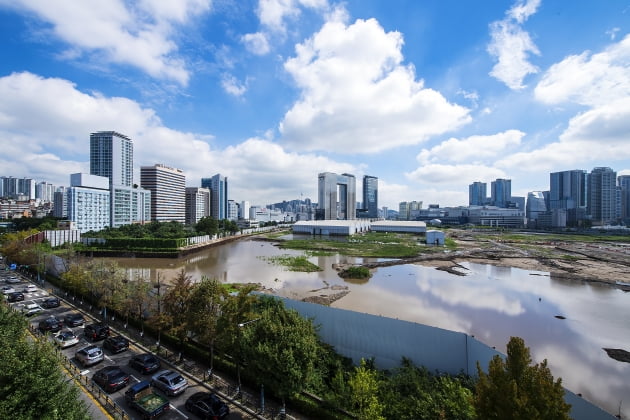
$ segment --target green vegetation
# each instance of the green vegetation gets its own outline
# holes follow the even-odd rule
[[[340,240],[337,238],[315,237],[307,239],[296,239],[281,241],[279,244],[280,248],[302,250],[315,250],[353,256],[391,258],[402,258],[415,256],[422,252],[433,252],[434,250],[418,244],[418,236],[409,234],[400,234],[376,232],[370,232],[364,234],[351,236],[346,240]]]
[[[27,336],[27,323],[23,316],[4,305],[0,305],[0,376],[0,390],[2,397],[0,404],[0,419],[28,419],[43,418],[56,420],[75,419],[88,420],[90,417],[87,406],[78,398],[80,390],[70,382],[63,372],[59,361],[50,342],[30,339]]]
[[[342,270],[338,275],[343,278],[358,279],[362,279],[371,278],[372,274],[368,268],[361,266],[352,266]]]
[[[487,375],[477,363],[479,378],[476,387],[475,404],[479,417],[485,419],[503,419],[507,418],[529,420],[568,420],[571,406],[564,401],[564,390],[561,383],[561,378],[555,381],[547,365],[546,358],[542,363],[531,366],[530,350],[525,345],[523,339],[518,337],[511,337],[507,347],[507,361],[496,355],[490,362]]]
[[[303,255],[299,256],[293,256],[286,254],[285,255],[269,257],[257,257],[267,261],[272,264],[281,266],[286,267],[290,271],[301,272],[312,272],[323,271],[320,267],[310,262],[307,257]]]

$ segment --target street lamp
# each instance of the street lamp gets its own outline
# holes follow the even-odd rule
[[[259,321],[262,318],[258,318],[251,320],[237,324],[239,328],[239,348],[237,364],[237,374],[238,382],[237,395],[240,394],[241,390],[240,363],[241,363],[241,339],[242,335],[241,334],[240,329],[252,323]],[[261,383],[261,392],[260,396],[261,400],[261,412],[264,412],[264,405],[265,407],[264,398],[264,385],[265,384]]]

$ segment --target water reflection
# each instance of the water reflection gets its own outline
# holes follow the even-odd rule
[[[578,282],[536,271],[474,263],[462,263],[466,276],[459,276],[420,265],[406,265],[386,267],[376,270],[368,281],[346,281],[337,275],[334,264],[359,264],[365,259],[337,255],[309,257],[309,261],[318,265],[323,271],[312,273],[296,273],[271,264],[261,257],[281,255],[303,255],[300,251],[282,250],[267,242],[244,240],[209,249],[181,260],[157,259],[115,259],[130,272],[136,271],[148,278],[155,279],[158,272],[167,280],[175,277],[182,268],[197,282],[202,276],[215,277],[225,282],[254,282],[274,291],[278,295],[299,299],[310,291],[336,285],[348,286],[350,293],[330,306],[386,316],[468,333],[503,352],[511,336],[521,336],[531,350],[532,357],[537,363],[546,358],[555,377],[562,377],[563,385],[616,415],[621,400],[626,400],[621,414],[630,418],[630,405],[626,401],[630,393],[630,364],[612,360],[601,348],[619,348],[630,350],[630,294],[602,285]],[[566,316],[565,320],[555,319],[556,315]]]

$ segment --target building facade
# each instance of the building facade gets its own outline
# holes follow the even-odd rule
[[[511,201],[511,180],[507,179],[497,179],[491,182],[491,201],[493,206],[501,208],[508,208],[508,205]]]
[[[186,225],[195,225],[201,218],[210,216],[210,209],[211,205],[210,192],[209,188],[195,187],[187,187],[186,190],[185,204],[186,208],[185,215],[185,221]]]
[[[120,133],[113,131],[101,131],[90,134],[90,174],[106,177],[109,179],[110,186],[115,185],[131,187],[133,184],[133,143],[130,138]]]
[[[363,178],[363,212],[361,212],[363,217],[374,219],[378,218],[378,177],[365,175]]]
[[[592,225],[605,225],[615,223],[617,218],[617,202],[616,173],[610,167],[595,167],[588,176],[588,212],[591,217]]]
[[[70,186],[67,190],[67,204],[68,220],[73,223],[77,230],[83,233],[90,231],[99,231],[109,226],[110,222],[110,200],[109,181],[106,177],[102,177],[88,174],[78,173],[70,175]]]
[[[587,179],[587,173],[583,170],[571,170],[567,171],[555,172],[550,174],[549,208],[553,212],[563,209],[566,219],[567,226],[576,226],[582,223],[587,217],[587,194],[588,190]]]
[[[620,189],[620,217],[626,224],[630,223],[630,175],[622,175],[618,177],[618,185]]]
[[[226,219],[228,215],[228,178],[216,173],[212,178],[202,178],[201,183],[201,187],[210,189],[211,193],[211,216],[218,220]]]
[[[318,197],[319,199],[316,219],[321,220],[351,220],[356,219],[356,181],[355,176],[347,173],[340,175],[328,172],[318,174]]]
[[[531,228],[543,227],[539,220],[539,216],[544,213],[548,212],[546,194],[548,197],[548,192],[538,191],[528,192],[526,204],[526,212],[527,226]]]
[[[179,169],[169,167],[162,164],[157,164],[152,166],[142,166],[140,172],[141,182],[141,186],[151,192],[151,221],[166,222],[173,221],[185,224],[185,174]]]
[[[477,206],[481,206],[487,204],[487,184],[483,182],[476,181],[469,185],[469,205]]]

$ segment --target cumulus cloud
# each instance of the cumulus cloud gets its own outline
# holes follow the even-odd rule
[[[245,46],[248,51],[256,55],[266,55],[270,50],[270,46],[266,34],[261,32],[247,34],[241,37],[241,40]]]
[[[328,0],[260,0],[257,12],[260,21],[262,25],[268,28],[272,31],[283,32],[286,30],[285,19],[295,19],[299,17],[301,13],[301,8],[306,8],[324,10],[328,7]]]
[[[527,32],[520,27],[530,16],[534,14],[540,4],[540,0],[519,0],[512,8],[507,11],[505,19],[491,23],[490,28],[491,41],[487,48],[488,53],[498,61],[489,74],[507,85],[510,89],[519,90],[524,88],[523,79],[529,74],[537,73],[539,69],[528,61],[530,54],[539,55],[539,50]]]
[[[311,38],[296,46],[296,56],[285,61],[285,69],[292,76],[301,92],[301,98],[285,115],[279,127],[285,143],[296,149],[309,150],[323,150],[342,153],[371,153],[406,145],[417,144],[433,136],[458,128],[471,120],[468,109],[448,102],[438,91],[424,87],[423,80],[416,80],[414,66],[402,64],[403,58],[401,51],[403,43],[402,35],[397,32],[386,33],[375,19],[359,20],[349,26],[338,20],[329,21]]]
[[[222,78],[221,84],[223,88],[228,94],[239,97],[243,95],[247,91],[247,87],[246,83],[241,83],[237,78],[232,75],[224,74]]]
[[[236,200],[247,200],[254,204],[263,204],[303,195],[316,200],[317,174],[324,170],[355,173],[358,169],[350,164],[339,162],[314,154],[302,154],[286,151],[279,145],[269,140],[253,138],[224,149],[213,147],[213,135],[178,131],[165,126],[153,110],[143,107],[130,99],[118,97],[106,97],[99,93],[88,93],[78,90],[75,85],[67,80],[43,77],[26,72],[0,77],[0,136],[3,140],[3,152],[0,156],[0,165],[7,174],[19,177],[25,176],[59,185],[68,185],[70,173],[89,172],[89,136],[92,131],[115,130],[131,137],[134,143],[134,155],[136,172],[140,166],[160,163],[183,170],[189,185],[200,185],[200,179],[219,173],[229,177],[231,197]],[[305,191],[303,185],[311,185],[312,189]]]
[[[473,161],[483,161],[500,155],[504,155],[506,150],[511,147],[520,145],[522,139],[526,133],[517,130],[507,130],[507,131],[491,135],[475,135],[463,139],[451,138],[430,149],[424,149],[418,154],[417,159],[420,163],[424,165],[439,159],[443,160],[456,162]]]
[[[208,11],[210,7],[210,0],[192,0],[173,2],[167,2],[156,0],[144,0],[132,5],[121,0],[101,1],[85,1],[61,0],[53,2],[43,2],[31,0],[22,0],[14,1],[0,0],[4,6],[35,15],[41,20],[51,25],[50,34],[68,44],[68,53],[59,55],[61,57],[78,59],[85,55],[94,62],[123,64],[135,67],[155,78],[175,81],[182,85],[187,85],[190,75],[185,63],[177,54],[178,48],[174,39],[176,25],[184,24],[194,17]]]
[[[553,65],[545,73],[535,89],[535,95],[537,99],[545,103],[554,104],[565,102],[572,102],[589,106],[603,105],[615,100],[630,96],[630,35],[626,35],[622,40],[611,45],[602,52],[594,54],[586,51],[578,55],[572,55]]]

